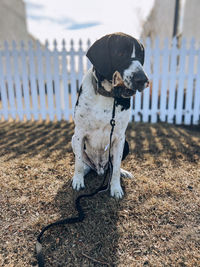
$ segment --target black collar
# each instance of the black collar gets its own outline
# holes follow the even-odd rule
[[[96,80],[96,79],[93,74],[92,79],[92,83],[96,94],[99,94],[106,97],[113,97],[114,99],[114,94],[113,87],[110,92],[105,89],[101,84],[102,83],[98,81],[100,80]]]
[[[121,111],[126,110],[130,108],[130,98],[116,97],[115,92],[114,94],[114,89],[113,87],[109,93],[101,84],[101,81],[97,80],[93,74],[92,79],[92,81],[93,87],[95,91],[96,94],[99,94],[106,97],[110,97],[115,98],[116,102],[116,106],[120,105],[121,107]]]

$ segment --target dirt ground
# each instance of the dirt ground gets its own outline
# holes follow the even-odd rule
[[[82,203],[87,218],[82,223],[54,228],[45,233],[42,239],[45,254],[46,266],[60,267],[80,266],[86,267],[115,266],[119,267],[126,266],[200,266],[200,126],[192,127],[177,126],[164,124],[148,124],[137,123],[129,125],[127,135],[130,146],[130,154],[122,166],[134,174],[134,178],[130,180],[124,179],[122,183],[125,194],[124,198],[118,201],[110,197],[108,192],[98,195],[91,199],[84,199]],[[71,180],[74,168],[74,159],[71,148],[70,140],[73,133],[73,124],[65,122],[55,123],[11,123],[1,122],[0,127],[0,217],[0,266],[18,267],[38,265],[35,258],[35,241],[42,227],[58,219],[77,215],[74,206],[74,200],[80,193],[74,192],[71,187]],[[81,192],[94,190],[100,182],[100,178],[91,173],[86,177],[86,190]]]

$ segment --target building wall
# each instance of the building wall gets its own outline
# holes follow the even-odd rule
[[[174,23],[175,4],[176,0],[155,0],[154,6],[149,16],[143,26],[143,30],[141,36],[143,38],[150,37],[152,41],[158,36],[162,41],[167,37],[172,39]],[[200,18],[199,14],[200,10],[200,0],[185,0],[184,16],[183,23],[183,27],[181,36],[185,37],[189,39],[193,37],[198,40],[200,39]]]
[[[153,41],[157,36],[162,40],[166,37],[170,38],[172,37],[173,29],[173,21],[175,4],[175,0],[155,0],[153,9],[151,11],[149,16],[143,26],[143,29],[141,37],[143,38],[150,37]]]
[[[185,7],[184,19],[183,26],[183,36],[189,38],[195,37],[195,39],[200,40],[200,1],[198,0],[186,0]]]
[[[9,41],[16,40],[16,41],[27,40],[29,37],[27,29],[26,20],[25,9],[25,5],[23,1],[21,0],[0,0],[0,41],[1,43],[5,41],[5,40]]]

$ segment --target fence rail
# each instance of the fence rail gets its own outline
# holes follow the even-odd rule
[[[72,40],[68,49],[64,40],[62,46],[59,50],[56,40],[52,49],[48,48],[50,43],[46,42],[45,46],[41,46],[39,42],[33,43],[30,41],[26,47],[23,41],[19,45],[14,42],[9,46],[6,41],[0,48],[0,116],[1,120],[8,120],[10,119],[23,121],[28,120],[59,120],[63,119],[68,120],[73,116],[73,109],[76,102],[77,91],[80,86],[83,75],[91,66],[85,55],[86,51],[90,45],[89,40],[84,49],[81,40],[76,48]],[[154,123],[159,121],[187,125],[200,123],[200,49],[193,38],[188,45],[184,38],[179,48],[176,39],[170,41],[166,39],[163,47],[156,39],[153,45],[148,38],[145,43],[145,69],[150,79],[150,87],[146,89],[141,93],[137,93],[132,100],[132,120],[137,121],[150,122]]]

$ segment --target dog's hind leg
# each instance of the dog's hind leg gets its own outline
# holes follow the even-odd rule
[[[123,150],[122,161],[126,158],[129,153],[129,145],[126,139],[125,141]]]
[[[133,175],[129,172],[121,168],[120,169],[120,177],[123,178],[133,178]],[[129,145],[126,139],[125,141],[123,150],[123,154],[122,159],[123,161],[127,156],[129,153]]]
[[[124,194],[120,183],[121,170],[120,168],[123,151],[124,143],[125,140],[122,138],[118,140],[116,141],[118,142],[114,142],[112,148],[113,162],[113,168],[112,177],[110,183],[110,190],[111,196],[112,196],[118,199],[122,198]]]
[[[84,164],[84,176],[85,176],[90,172],[91,168],[86,164]]]
[[[133,177],[133,175],[129,172],[121,168],[120,169],[120,174],[121,178],[127,178],[132,179]]]

